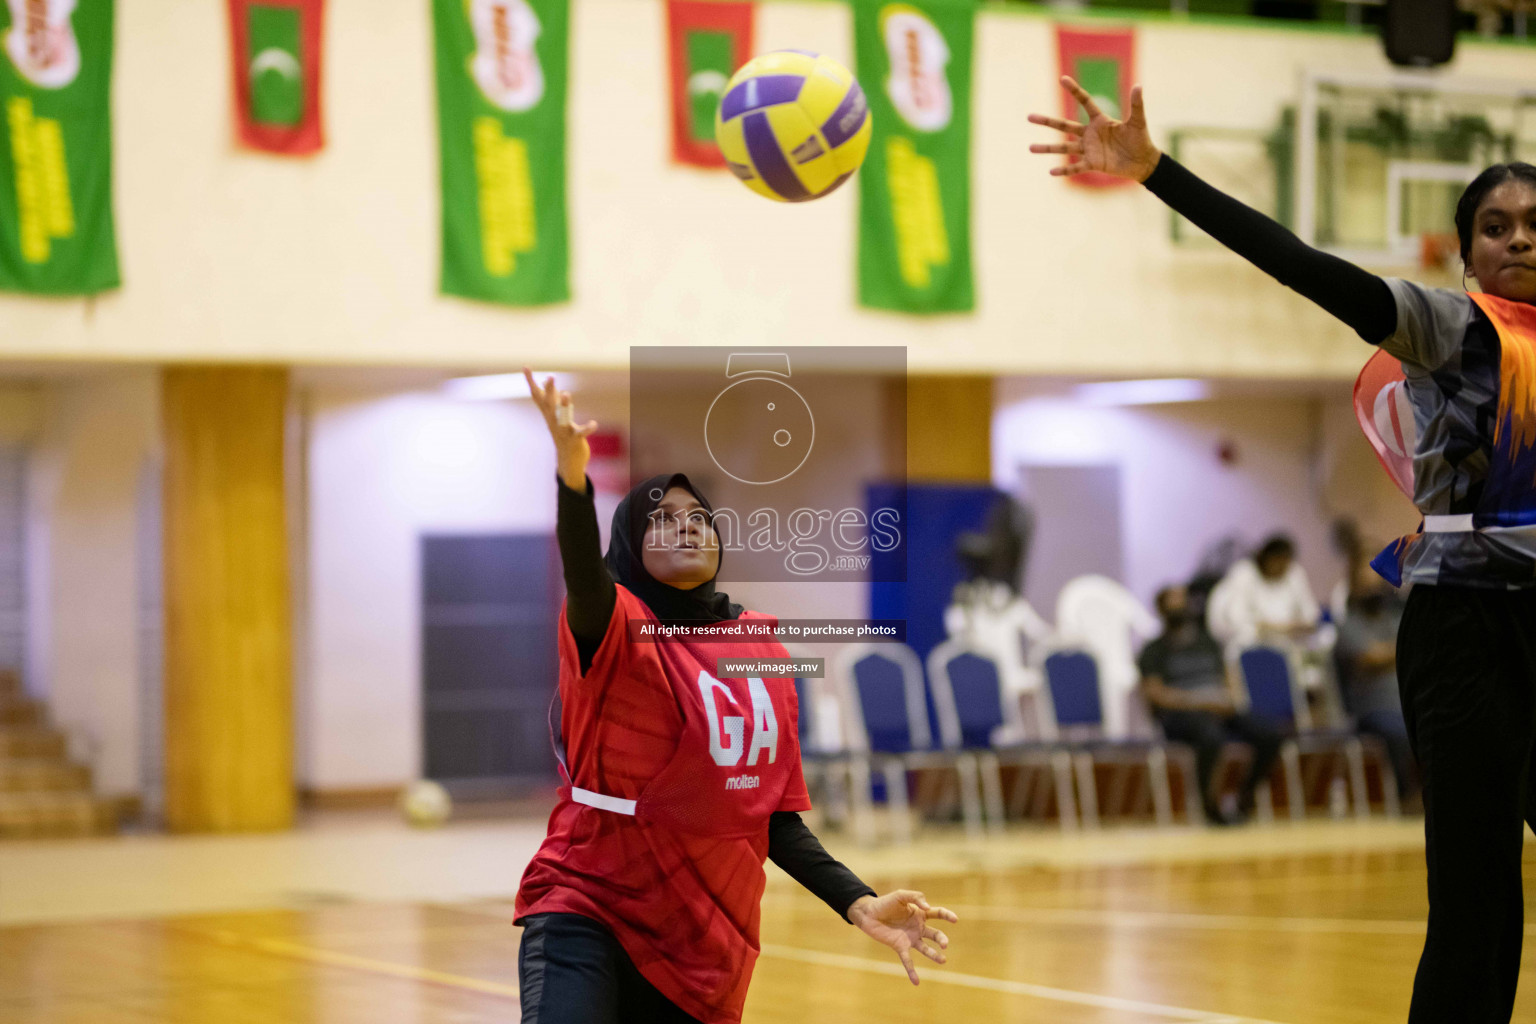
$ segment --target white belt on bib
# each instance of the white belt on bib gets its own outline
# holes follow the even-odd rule
[[[615,813],[632,816],[636,814],[637,801],[632,799],[623,799],[598,793],[573,786],[571,790],[572,800],[578,803]]]

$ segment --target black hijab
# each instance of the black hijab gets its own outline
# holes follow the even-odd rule
[[[641,551],[651,516],[668,490],[680,486],[694,496],[709,517],[713,517],[713,509],[707,498],[681,473],[651,477],[632,488],[615,509],[605,561],[614,580],[639,597],[661,621],[719,621],[738,618],[742,613],[742,606],[732,603],[727,594],[716,592],[714,578],[692,589],[680,589],[657,580],[644,568]]]

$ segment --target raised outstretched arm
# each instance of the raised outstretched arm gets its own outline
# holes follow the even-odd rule
[[[616,587],[602,556],[599,531],[591,484],[585,474],[591,451],[587,438],[598,427],[594,420],[578,426],[573,421],[573,405],[570,393],[557,391],[553,376],[540,388],[527,368],[523,368],[533,400],[545,418],[557,451],[557,536],[566,587],[566,620],[576,641],[582,674],[586,673],[607,630],[616,602]]]
[[[1393,295],[1384,280],[1342,259],[1307,245],[1282,225],[1210,185],[1160,151],[1150,140],[1140,86],[1132,90],[1131,113],[1124,122],[1106,116],[1083,87],[1067,76],[1061,82],[1086,110],[1088,121],[1078,122],[1032,113],[1029,121],[1064,132],[1066,142],[1030,145],[1031,153],[1076,155],[1078,161],[1052,167],[1050,174],[1068,176],[1093,171],[1135,180],[1224,245],[1279,281],[1311,300],[1356,331],[1367,342],[1379,344],[1396,330],[1397,316]]]

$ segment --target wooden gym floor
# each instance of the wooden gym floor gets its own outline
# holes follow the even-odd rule
[[[775,871],[763,906],[763,949],[745,1016],[749,1024],[894,1024],[951,1021],[1147,1024],[1184,1021],[1206,1024],[1397,1024],[1404,1019],[1426,914],[1419,823],[1312,823],[1217,832],[1117,830],[1076,838],[1029,832],[974,843],[932,832],[912,848],[859,851],[833,835],[828,844],[880,888],[913,884],[960,913],[947,968],[918,961],[924,984],[912,990],[894,959]],[[460,1024],[517,1021],[516,930],[509,922],[517,868],[543,828],[530,822],[515,830],[451,827],[427,836],[389,825],[285,837],[206,840],[139,839],[0,846],[0,1023],[11,1024]],[[1515,1020],[1536,1020],[1536,953],[1528,953]],[[1527,892],[1536,889],[1536,847],[1527,846]],[[379,869],[395,859],[420,860],[419,869]]]

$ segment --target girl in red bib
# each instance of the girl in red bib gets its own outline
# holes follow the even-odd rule
[[[796,813],[811,807],[800,766],[797,701],[791,678],[716,678],[716,658],[787,658],[785,649],[772,639],[654,637],[645,627],[684,621],[693,627],[775,619],[740,607],[714,588],[721,558],[708,502],[683,474],[653,477],[632,489],[615,511],[607,558],[600,555],[598,524],[586,470],[593,422],[574,424],[570,393],[556,391],[552,377],[541,389],[525,369],[531,393],[545,417],[558,452],[558,535],[568,593],[560,625],[559,721],[556,743],[566,777],[543,844],[524,872],[515,910],[524,931],[519,960],[523,1024],[737,1024],[756,957],[766,857],[872,937],[896,950],[914,985],[913,948],[941,964],[949,939],[927,920],[957,918],[907,889],[878,896],[823,848]]]

